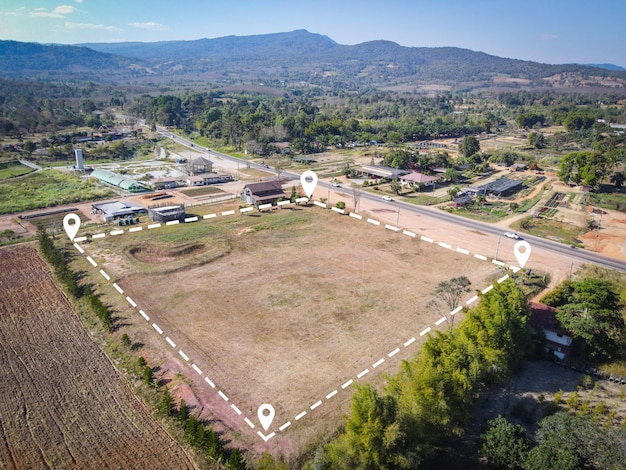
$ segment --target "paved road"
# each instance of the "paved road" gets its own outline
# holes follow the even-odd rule
[[[403,213],[410,213],[444,222],[451,223],[459,227],[492,235],[498,236],[497,246],[489,246],[496,252],[501,242],[502,228],[478,221],[457,216],[440,210],[422,206],[418,206],[400,201],[383,201],[380,196],[361,191],[361,201],[365,200],[372,204],[388,209],[394,213],[399,210]],[[534,249],[538,248],[565,257],[573,263],[592,263],[600,266],[617,270],[621,272],[626,272],[626,262],[605,256],[579,248],[572,248],[568,245],[530,235],[524,235],[524,239],[528,241]],[[217,156],[225,160],[240,163],[245,163],[251,167],[271,172],[278,173],[270,167],[246,161],[214,150],[202,147],[161,127],[157,127],[157,132],[179,143],[197,151],[206,153],[210,156]],[[333,188],[328,182],[318,181],[318,195],[320,189],[324,192],[332,192],[334,196],[338,194],[349,195],[349,191],[343,188]],[[280,177],[292,180],[299,180],[301,175],[291,172],[282,172]],[[488,243],[494,244],[493,236]]]

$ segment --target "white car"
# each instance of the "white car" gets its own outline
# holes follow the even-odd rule
[[[382,195],[382,199],[386,201],[393,201],[393,199],[389,196],[388,195],[384,195],[383,197]]]
[[[506,232],[502,234],[507,238],[516,239],[521,239],[521,238],[517,233],[513,232]]]

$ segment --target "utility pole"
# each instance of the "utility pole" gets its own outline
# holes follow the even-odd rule
[[[495,255],[494,260],[497,260],[499,248],[502,234],[500,234],[498,238],[498,240]]]

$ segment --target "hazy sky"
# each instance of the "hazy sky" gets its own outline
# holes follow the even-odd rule
[[[328,36],[340,44],[355,44],[371,40],[384,39],[406,46],[456,46],[505,57],[552,63],[612,63],[626,67],[626,1],[583,2],[575,0],[390,0],[381,1],[363,0],[128,0],[0,0],[0,38],[31,42],[72,44],[84,42],[154,41],[163,40],[213,38],[234,35],[240,36],[281,32],[303,29]]]

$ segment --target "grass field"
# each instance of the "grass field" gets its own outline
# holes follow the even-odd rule
[[[110,190],[99,188],[77,177],[54,170],[46,170],[21,178],[0,182],[0,191],[2,195],[0,202],[0,214],[6,214],[76,202],[99,199],[115,195]]]
[[[493,264],[437,247],[321,209],[303,207],[258,214],[234,216],[162,228],[149,233],[135,233],[91,243],[88,250],[125,291],[169,334],[176,337],[177,348],[183,348],[193,359],[247,416],[255,417],[260,403],[272,403],[276,410],[274,428],[291,419],[294,424],[285,438],[292,443],[284,446],[302,448],[336,428],[349,405],[349,389],[313,413],[310,406],[368,367],[372,371],[362,379],[379,386],[384,382],[384,374],[396,372],[400,360],[413,356],[420,339],[391,358],[387,354],[443,315],[426,307],[436,283],[465,274],[479,291],[501,274]],[[144,342],[147,348],[156,347],[150,356],[166,364],[176,355],[162,340],[157,343]],[[246,425],[229,431],[239,439],[259,441],[253,431],[246,439]],[[294,416],[307,409],[310,416],[295,424]],[[136,328],[151,329],[138,317]],[[383,357],[387,360],[375,369],[371,365]],[[204,411],[212,405],[203,403]]]
[[[0,181],[3,180],[12,178],[17,176],[21,176],[29,173],[33,171],[33,169],[21,164],[18,162],[8,162],[4,163],[0,163]]]
[[[224,191],[216,187],[206,186],[202,187],[183,190],[181,192],[188,196],[193,197],[207,195],[224,193]]]

